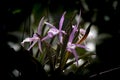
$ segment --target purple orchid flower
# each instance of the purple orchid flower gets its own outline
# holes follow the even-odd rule
[[[78,30],[76,25],[74,26],[73,24],[72,28],[73,26],[73,29],[70,35],[67,45],[67,51],[71,52],[72,54],[73,52],[73,56],[74,55],[77,62],[77,66],[78,64],[78,57],[77,53],[75,49],[77,48],[75,47],[86,48],[85,46],[78,44],[71,43],[73,42],[75,32],[79,31]]]
[[[41,41],[51,38],[52,38],[57,35],[59,34],[59,37],[60,43],[63,43],[62,39],[63,41],[63,37],[62,34],[66,34],[66,32],[62,30],[62,28],[64,20],[64,16],[66,12],[64,12],[60,20],[59,25],[59,29],[58,29],[54,26],[51,24],[47,22],[44,23],[50,27],[50,28],[48,32],[47,36],[44,37]]]
[[[25,42],[31,42],[29,43],[33,42],[27,50],[29,51],[38,41],[38,44],[40,52],[42,52],[41,45],[41,40],[39,36],[40,36],[42,27],[43,26],[44,18],[45,17],[42,17],[39,23],[38,30],[37,28],[37,33],[33,34],[33,37],[29,38],[31,37],[29,37],[25,39],[21,42],[21,44],[23,47]]]

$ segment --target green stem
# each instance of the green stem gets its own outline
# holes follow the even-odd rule
[[[63,70],[65,65],[67,61],[69,56],[70,56],[70,52],[67,51],[64,57],[61,62],[60,69]]]

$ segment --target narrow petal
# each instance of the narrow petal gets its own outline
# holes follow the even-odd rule
[[[60,20],[59,25],[59,30],[61,30],[63,25],[64,19],[64,14],[65,16],[66,12],[64,12]]]
[[[67,48],[70,49],[75,49],[76,47],[76,45],[71,43],[72,42],[68,42],[67,44]]]
[[[42,17],[39,23],[38,30],[37,28],[37,32],[40,36],[42,29],[42,28],[44,21],[44,17]]]
[[[36,42],[35,40],[27,50],[29,51],[37,42],[37,39]]]
[[[47,22],[43,22],[51,28],[57,28],[51,24]]]
[[[66,35],[67,33],[66,32],[62,30],[61,32]]]
[[[40,52],[42,52],[41,44],[41,40],[38,40],[38,44]]]
[[[32,41],[31,38],[27,38],[25,39],[20,43],[23,44],[26,42],[31,42]]]
[[[78,56],[75,50],[72,50],[72,52],[75,57],[77,64],[78,66]]]
[[[50,38],[52,36],[48,35],[44,37],[43,37],[41,41],[43,41]]]
[[[73,41],[75,32],[78,31],[76,26],[73,25],[73,29],[71,33],[69,38],[69,42],[73,43],[71,42]]]
[[[48,34],[53,34],[53,36],[54,36],[60,33],[58,29],[56,28],[50,28],[48,32]]]
[[[24,39],[21,43],[21,44],[23,47],[25,42],[30,42],[34,41],[34,40],[33,36],[32,38],[28,38]]]
[[[63,35],[61,34],[66,34],[64,35],[68,34],[64,31],[62,29],[60,33],[59,31],[59,39],[61,44],[63,44]]]
[[[86,49],[87,47],[83,45],[79,44],[75,44],[76,46],[82,48]]]

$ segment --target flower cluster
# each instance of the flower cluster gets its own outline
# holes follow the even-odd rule
[[[59,22],[59,26],[57,27],[48,22],[44,21],[44,17],[41,18],[36,34],[35,32],[32,37],[29,37],[25,39],[21,42],[21,43],[23,47],[26,42],[30,42],[31,44],[27,50],[29,51],[37,42],[38,44],[38,46],[40,53],[45,53],[43,52],[43,48],[44,48],[46,47],[42,45],[48,41],[45,40],[52,39],[57,36],[58,36],[59,44],[59,45],[64,46],[65,46],[65,50],[64,53],[67,53],[68,52],[73,54],[78,65],[78,61],[79,57],[76,51],[77,46],[79,48],[84,48],[85,50],[86,46],[82,44],[81,45],[81,40],[82,42],[84,38],[85,41],[85,39],[88,34],[90,30],[87,30],[87,31],[83,29],[78,29],[79,27],[81,12],[78,17],[79,17],[77,21],[76,21],[77,23],[73,25],[71,25],[71,29],[72,29],[69,35],[68,33],[69,32],[62,29],[63,27],[64,20],[66,12],[65,11],[62,15],[62,16]],[[42,31],[42,29],[43,25],[47,25],[45,26],[50,28],[49,29],[46,34],[47,35],[41,35]],[[78,33],[83,35],[82,36],[81,39],[77,37],[78,38],[77,42],[74,42],[74,38],[77,38],[74,36]],[[70,37],[68,38],[67,39],[67,43],[66,46],[63,40],[65,38],[62,36],[66,36],[67,35]],[[59,53],[61,52],[63,51],[59,51]],[[60,48],[59,50],[61,50]],[[61,59],[63,59],[62,57]]]

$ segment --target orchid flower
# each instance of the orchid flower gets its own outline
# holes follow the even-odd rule
[[[75,47],[85,48],[86,48],[86,47],[80,44],[76,44],[72,43],[74,38],[75,32],[79,31],[78,30],[76,25],[74,26],[73,24],[72,28],[73,26],[73,29],[69,37],[69,39],[67,45],[67,51],[71,52],[72,54],[73,52],[73,56],[74,55],[77,62],[77,66],[78,64],[78,56],[75,49],[77,48]]]
[[[47,31],[47,36],[44,37],[41,41],[51,38],[52,38],[57,35],[59,35],[60,44],[61,43],[63,43],[62,39],[63,41],[63,37],[62,34],[66,34],[66,32],[62,30],[62,28],[64,20],[64,16],[66,12],[64,12],[60,20],[59,25],[59,29],[58,29],[54,26],[51,24],[47,22],[44,23],[50,27],[50,28],[48,32]]]
[[[42,27],[43,25],[44,17],[42,17],[39,24],[37,31],[37,33],[33,34],[33,37],[29,37],[25,39],[21,42],[21,44],[23,47],[25,42],[31,42],[29,43],[33,42],[27,50],[29,51],[38,41],[39,50],[42,52],[41,45],[41,40],[39,36],[40,36]]]

